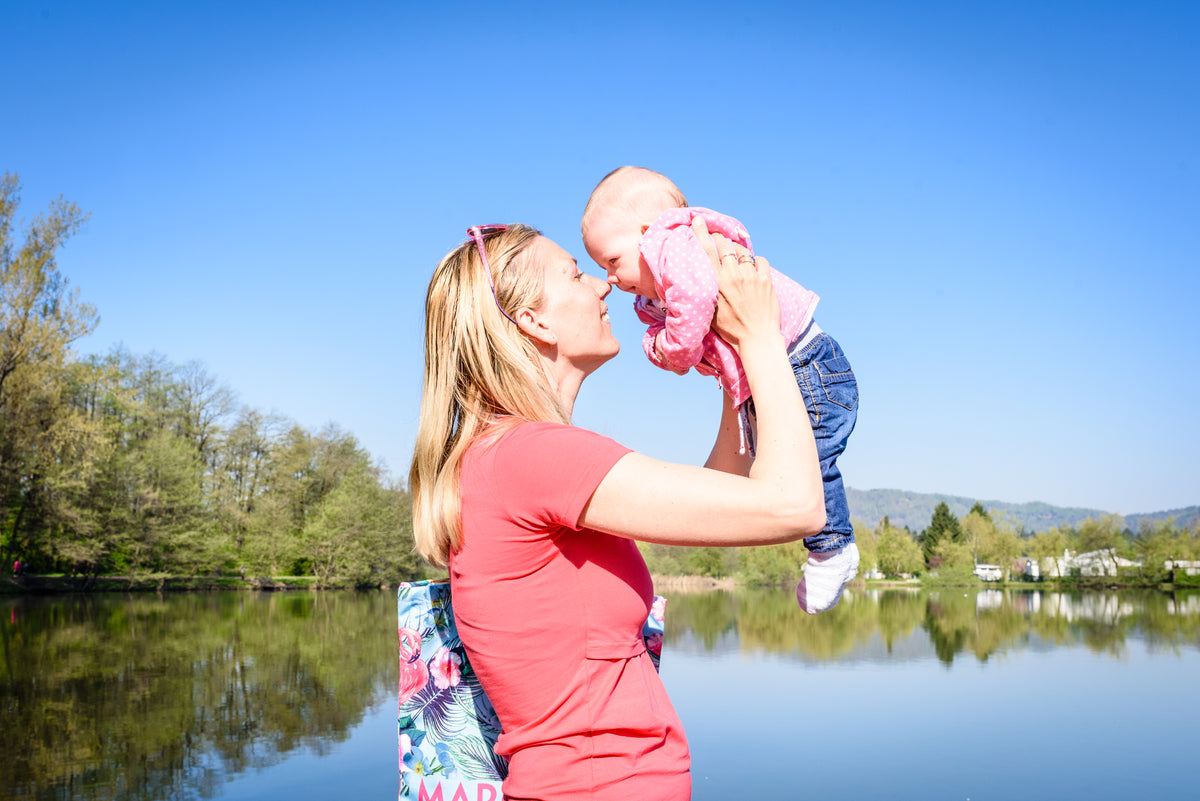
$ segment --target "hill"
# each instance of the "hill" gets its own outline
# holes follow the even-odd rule
[[[1039,502],[1020,504],[939,494],[920,493],[889,489],[859,490],[847,487],[847,496],[852,518],[874,526],[887,514],[892,525],[899,527],[907,526],[914,532],[919,531],[927,525],[938,503],[945,502],[953,514],[961,519],[978,500],[989,512],[1002,513],[1016,526],[1030,532],[1040,532],[1056,526],[1076,526],[1084,520],[1109,514],[1105,510],[1055,506]],[[1125,525],[1136,533],[1144,523],[1156,523],[1173,517],[1177,526],[1189,528],[1200,522],[1200,505],[1178,509],[1152,513],[1125,516]]]
[[[1200,506],[1191,506],[1182,508],[1153,513],[1130,515],[1125,516],[1127,526],[1136,533],[1144,524],[1155,524],[1172,518],[1177,527],[1188,529],[1200,524]]]

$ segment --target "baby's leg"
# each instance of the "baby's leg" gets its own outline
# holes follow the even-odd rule
[[[805,544],[810,552],[803,576],[797,587],[797,602],[810,615],[832,608],[839,602],[843,589],[857,574],[859,555],[850,521],[844,486],[837,461],[856,422],[858,398],[857,385],[849,364],[837,343],[823,332],[791,357],[799,388],[808,407],[819,457],[825,496],[827,523],[821,534],[806,539]]]

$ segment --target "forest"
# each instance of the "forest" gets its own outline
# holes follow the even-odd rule
[[[71,345],[94,330],[99,316],[58,269],[56,254],[87,216],[62,198],[31,219],[21,233],[15,232],[21,187],[16,174],[0,177],[0,564],[7,570],[19,560],[27,572],[64,574],[82,581],[114,573],[141,581],[164,575],[312,576],[317,586],[376,585],[414,577],[422,571],[412,548],[409,495],[376,464],[354,436],[332,424],[314,432],[283,417],[239,404],[235,393],[195,361],[176,364],[160,354],[132,354],[118,347],[103,355],[77,357]]]

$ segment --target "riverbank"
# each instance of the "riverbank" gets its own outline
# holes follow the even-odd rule
[[[681,594],[710,592],[716,590],[733,590],[739,584],[733,577],[717,578],[702,576],[680,575],[663,575],[653,574],[652,581],[656,593],[669,592]]]
[[[0,595],[93,593],[251,591],[279,591],[316,589],[316,580],[312,577],[249,577],[245,580],[231,577],[133,576],[68,577],[64,575],[26,575],[21,577],[5,576],[0,578]]]
[[[161,575],[130,576],[71,577],[63,575],[30,575],[17,577],[0,575],[0,595],[100,593],[251,591],[285,591],[318,589],[315,576],[249,577],[245,579],[230,577],[165,576]],[[1039,581],[991,582],[974,581],[954,582],[923,582],[919,579],[855,580],[850,586],[854,589],[935,589],[952,587],[1013,590],[1103,590],[1154,589],[1166,591],[1197,588],[1197,583],[1143,584],[1118,582],[1111,577],[1071,577]],[[681,594],[704,593],[718,590],[731,591],[746,585],[734,577],[717,578],[702,576],[654,574],[652,578],[655,592]],[[379,589],[391,589],[390,585],[381,585]],[[343,590],[349,587],[330,587]]]

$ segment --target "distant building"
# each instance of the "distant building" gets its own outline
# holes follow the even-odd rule
[[[1028,580],[1036,581],[1040,580],[1040,570],[1037,560],[1030,557],[1019,557],[1014,560],[1011,569],[1013,574],[1027,577]]]
[[[1106,576],[1117,576],[1121,568],[1142,568],[1142,562],[1127,560],[1117,555],[1115,549],[1109,548],[1074,555],[1066,549],[1062,558],[1048,557],[1041,562],[1047,576],[1060,577],[1074,575],[1099,577]]]
[[[974,568],[974,574],[984,581],[999,581],[1002,577],[1002,572],[1000,566],[996,565],[982,564],[976,564]]]

